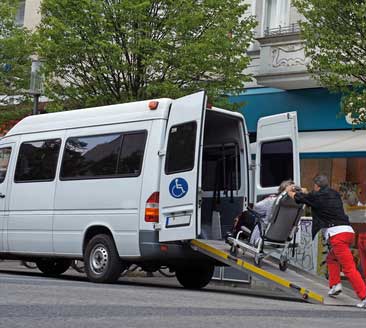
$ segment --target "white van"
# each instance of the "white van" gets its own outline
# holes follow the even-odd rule
[[[201,288],[211,279],[215,262],[191,249],[189,241],[196,238],[221,238],[223,233],[231,228],[233,218],[255,198],[274,192],[281,181],[298,175],[297,136],[297,124],[296,113],[288,113],[264,118],[259,121],[257,140],[257,168],[255,178],[251,178],[249,139],[243,116],[238,113],[216,108],[207,108],[205,91],[174,100],[160,99],[27,117],[16,125],[0,142],[0,258],[35,261],[42,273],[56,275],[66,272],[72,259],[84,259],[87,277],[93,282],[112,282],[117,280],[122,270],[134,263],[151,272],[165,265],[174,270],[180,283],[187,288]],[[212,222],[213,212],[220,213],[219,221]]]

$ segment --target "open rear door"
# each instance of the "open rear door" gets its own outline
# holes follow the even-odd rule
[[[204,121],[206,104],[206,96],[205,92],[198,92],[198,93],[180,98],[174,101],[171,107],[167,126],[167,130],[165,144],[165,154],[162,167],[160,183],[159,221],[160,225],[159,241],[171,241],[193,239],[200,233],[201,212],[199,207],[201,202],[199,198],[201,193],[201,162],[202,154]]]
[[[300,162],[298,148],[298,137],[297,112],[290,112],[261,118],[258,122],[257,127],[256,160],[254,195],[254,202],[258,202],[267,195],[276,193],[281,182],[285,180],[294,180],[297,185],[300,185]]]

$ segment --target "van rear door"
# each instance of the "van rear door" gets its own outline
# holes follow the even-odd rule
[[[297,185],[300,185],[300,164],[298,142],[298,137],[297,112],[289,112],[260,118],[257,125],[257,134],[255,172],[254,202],[258,202],[267,195],[276,193],[281,182],[285,180],[294,180]]]
[[[186,240],[196,238],[200,228],[201,214],[199,209],[200,205],[201,175],[202,144],[206,103],[206,94],[202,91],[173,101],[168,119],[163,161],[160,182],[159,225],[160,223],[159,241],[165,241]]]

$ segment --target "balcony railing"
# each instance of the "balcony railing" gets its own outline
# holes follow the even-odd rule
[[[292,25],[281,27],[283,26],[279,26],[275,28],[271,28],[267,27],[264,32],[264,36],[266,37],[271,36],[279,36],[283,35],[296,33],[300,32],[300,25],[297,23],[290,24]]]

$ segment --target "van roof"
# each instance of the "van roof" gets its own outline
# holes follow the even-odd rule
[[[170,105],[173,100],[166,98],[163,98],[154,100],[159,102],[157,110],[150,110],[148,105],[151,100],[112,105],[89,108],[31,116],[26,117],[14,126],[5,136],[8,137],[15,135],[51,131],[77,128],[82,127],[94,126],[120,123],[137,121],[161,119],[167,119]]]

